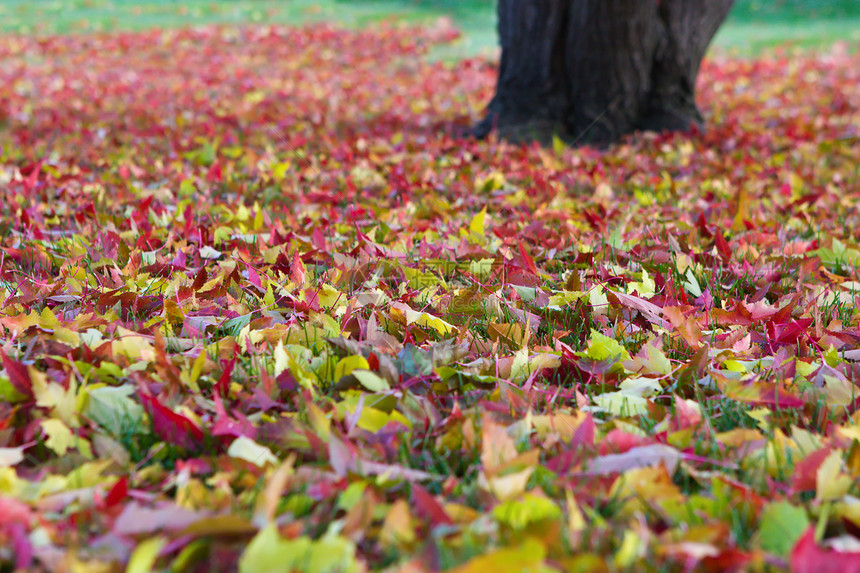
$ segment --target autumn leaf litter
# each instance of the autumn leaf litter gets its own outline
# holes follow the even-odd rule
[[[775,570],[857,571],[860,529],[859,343],[860,58],[839,46],[818,55],[776,52],[751,60],[718,55],[704,67],[699,96],[710,128],[692,136],[640,135],[608,150],[522,147],[457,138],[491,96],[495,71],[492,62],[427,63],[429,47],[456,38],[452,29],[387,25],[364,31],[254,27],[0,39],[0,288],[3,367],[0,384],[0,564],[23,570],[327,571],[398,570]]]

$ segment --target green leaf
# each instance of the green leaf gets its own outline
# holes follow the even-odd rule
[[[767,505],[762,512],[758,536],[762,548],[769,552],[786,558],[796,542],[809,526],[809,522],[804,509],[792,505],[785,500]]]
[[[369,392],[384,392],[390,390],[390,387],[387,381],[376,374],[368,370],[354,370],[352,374]]]
[[[301,570],[306,573],[313,573],[320,572],[357,573],[359,569],[355,557],[355,545],[350,541],[344,538],[335,536],[327,536],[312,545]]]
[[[87,407],[84,412],[85,416],[95,422],[113,436],[120,436],[139,427],[143,418],[143,408],[130,397],[136,390],[129,385],[114,387],[104,386],[87,390],[88,398]]]
[[[526,494],[521,498],[504,502],[493,509],[493,517],[498,521],[515,529],[522,529],[532,523],[547,520],[559,519],[562,513],[556,504],[546,497],[530,494]]]
[[[402,373],[412,376],[419,376],[431,374],[433,371],[433,364],[432,357],[427,353],[408,343],[399,353],[398,357],[402,365]]]
[[[306,554],[312,542],[306,537],[288,541],[281,538],[274,524],[270,524],[259,532],[250,543],[241,557],[239,563],[239,573],[291,573],[301,558]]]
[[[328,535],[315,542],[306,537],[302,537],[292,540],[286,540],[281,538],[274,524],[271,524],[258,533],[248,546],[240,559],[239,566],[239,573],[292,573],[296,571],[304,573],[330,572],[347,573],[357,573],[359,569],[355,557],[355,545],[349,540],[333,535]]]
[[[630,356],[626,349],[617,341],[602,334],[596,330],[592,330],[587,351],[576,354],[589,358],[597,362],[603,361],[611,358],[617,360],[630,360]]]

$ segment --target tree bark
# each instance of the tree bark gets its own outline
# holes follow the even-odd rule
[[[474,130],[475,136],[484,137],[497,127],[503,136],[513,140],[535,139],[546,143],[556,133],[564,133],[564,115],[568,105],[567,88],[564,69],[563,28],[570,5],[570,0],[498,0],[499,34],[502,51],[496,95],[489,105],[486,117]]]
[[[477,137],[484,137],[496,128],[502,138],[514,141],[535,140],[545,144],[557,135],[571,144],[588,143],[607,144],[637,129],[658,130],[686,130],[703,122],[695,101],[695,85],[703,57],[717,30],[729,12],[735,0],[499,0],[499,31],[502,53],[496,94],[488,107],[486,118],[472,130]]]

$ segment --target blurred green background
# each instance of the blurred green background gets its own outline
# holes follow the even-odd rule
[[[259,22],[293,24],[325,20],[349,26],[363,26],[378,20],[392,17],[414,21],[428,21],[447,14],[464,32],[464,40],[436,55],[443,57],[458,57],[493,51],[496,47],[494,0],[105,0],[0,0],[0,33],[44,34],[85,32],[222,23]],[[781,44],[820,47],[842,40],[857,44],[860,40],[860,0],[738,0],[732,15],[715,42],[718,47],[748,54]]]

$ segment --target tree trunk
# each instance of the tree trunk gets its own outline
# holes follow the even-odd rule
[[[588,143],[607,144],[636,129],[662,130],[685,130],[701,125],[702,119],[695,102],[695,85],[701,63],[710,42],[732,7],[734,0],[499,0],[499,30],[502,52],[496,95],[488,107],[486,118],[472,130],[477,137],[486,137],[495,127],[502,137],[514,141],[534,140],[547,144],[555,134],[571,144]]]

